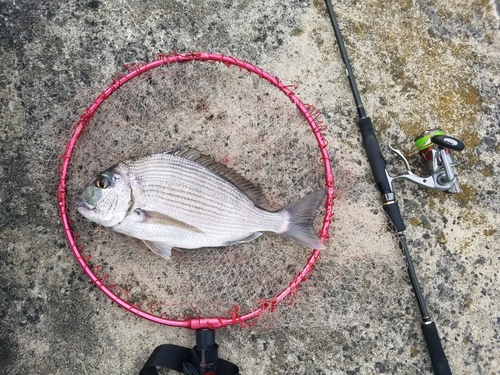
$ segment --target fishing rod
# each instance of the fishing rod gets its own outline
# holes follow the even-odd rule
[[[341,54],[346,68],[349,81],[356,105],[359,118],[358,125],[361,133],[364,146],[376,185],[381,195],[384,210],[390,219],[390,224],[397,234],[399,245],[405,257],[408,272],[422,318],[421,326],[435,375],[452,375],[435,323],[431,320],[413,264],[404,233],[406,228],[393,189],[393,182],[398,179],[406,179],[425,187],[451,193],[459,193],[460,189],[451,154],[451,150],[462,151],[465,145],[459,140],[446,135],[439,129],[427,130],[414,139],[417,150],[414,154],[419,153],[422,159],[426,163],[431,174],[426,177],[417,176],[412,171],[406,158],[401,151],[395,149],[389,145],[390,149],[402,158],[407,170],[407,174],[394,177],[389,175],[370,117],[367,117],[357,86],[336,17],[330,0],[325,0]]]

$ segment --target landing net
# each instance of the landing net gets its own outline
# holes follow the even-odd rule
[[[315,224],[323,241],[327,239],[333,212],[335,188],[326,141],[322,133],[326,128],[315,108],[302,102],[296,95],[296,87],[286,85],[274,76],[255,66],[228,56],[205,53],[159,55],[153,62],[127,65],[126,72],[117,76],[109,87],[96,98],[76,123],[62,158],[58,195],[61,220],[70,247],[84,272],[103,293],[128,311],[157,323],[194,329],[253,324],[258,317],[277,310],[279,306],[293,304],[300,285],[309,278],[320,255],[320,250],[311,250],[279,235],[267,234],[250,243],[224,248],[189,250],[174,249],[169,262],[150,252],[141,242],[90,222],[79,216],[74,200],[92,176],[119,161],[173,149],[184,145],[195,148],[232,168],[249,180],[261,187],[269,202],[268,210],[277,210],[322,186],[328,187],[327,198]]]

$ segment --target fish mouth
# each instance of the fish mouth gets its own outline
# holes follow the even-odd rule
[[[80,197],[76,198],[75,202],[78,207],[83,208],[89,210],[94,210],[95,208],[96,207],[92,205],[87,202]]]

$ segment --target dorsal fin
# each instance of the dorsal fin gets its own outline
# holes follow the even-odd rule
[[[258,206],[262,206],[267,204],[267,200],[259,187],[247,180],[232,169],[222,164],[217,162],[210,157],[201,153],[197,150],[186,146],[167,152],[170,154],[188,159],[210,169],[228,181],[236,187],[252,200],[252,202]]]

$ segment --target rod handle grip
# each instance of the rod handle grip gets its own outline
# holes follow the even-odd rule
[[[406,227],[402,217],[400,209],[398,204],[396,200],[392,200],[394,201],[384,203],[383,208],[386,213],[390,219],[390,225],[392,225],[391,230],[396,231],[398,234],[406,230]]]
[[[386,162],[382,155],[380,147],[374,131],[373,125],[370,117],[364,117],[357,122],[362,136],[363,145],[368,158],[374,179],[377,187],[383,198],[384,204],[383,208],[389,217],[394,228],[398,232],[402,232],[406,229],[398,204],[393,196],[392,187],[387,174],[386,167]],[[387,198],[388,194],[392,194],[392,198],[389,201]]]
[[[377,187],[381,194],[386,194],[391,192],[392,188],[387,177],[386,170],[386,162],[382,155],[380,147],[377,139],[374,130],[370,117],[364,117],[357,122],[362,136],[363,144]]]
[[[424,335],[431,360],[432,365],[435,375],[452,375],[451,369],[450,369],[446,355],[443,349],[437,329],[435,323],[431,321],[426,321],[421,323],[421,327]]]

